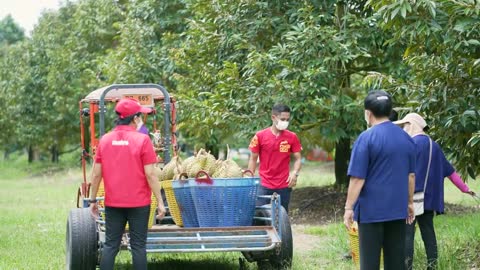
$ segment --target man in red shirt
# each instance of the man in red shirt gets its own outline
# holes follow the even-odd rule
[[[290,117],[290,108],[282,104],[273,105],[272,112],[272,126],[258,132],[252,139],[249,146],[252,153],[249,162],[248,169],[255,172],[258,157],[260,162],[259,174],[261,179],[261,185],[259,191],[259,195],[271,195],[275,192],[280,195],[281,203],[287,212],[292,188],[296,185],[297,179],[301,166],[301,152],[302,148],[299,140],[296,134],[287,130]],[[292,171],[290,173],[290,159],[292,153],[295,159]]]
[[[95,158],[95,162],[92,172],[92,190],[90,200],[90,207],[93,214],[97,217],[98,211],[96,200],[96,196],[101,179],[103,178],[105,189],[106,239],[102,252],[100,270],[107,270],[114,269],[115,258],[118,252],[127,221],[129,223],[130,241],[134,269],[138,270],[147,269],[146,243],[152,191],[158,202],[158,218],[163,218],[165,209],[160,191],[160,185],[156,178],[154,165],[157,161],[153,146],[148,136],[137,131],[136,124],[142,113],[149,113],[151,109],[143,107],[134,99],[125,98],[119,101],[115,108],[118,117],[115,129],[105,135],[100,139]]]

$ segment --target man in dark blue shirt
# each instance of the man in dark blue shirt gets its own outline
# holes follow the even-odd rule
[[[345,208],[344,223],[349,230],[354,220],[358,221],[360,249],[360,269],[380,269],[380,255],[382,247],[384,254],[384,266],[386,270],[397,269],[405,269],[405,251],[404,246],[406,229],[405,222],[410,223],[414,220],[413,203],[413,195],[415,183],[415,145],[412,139],[399,127],[389,121],[392,105],[391,96],[383,91],[371,91],[364,100],[365,114],[365,120],[370,128],[360,134],[354,144],[348,171],[350,180]]]

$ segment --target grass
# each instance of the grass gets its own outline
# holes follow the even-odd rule
[[[480,241],[480,211],[471,214],[457,215],[441,215],[434,218],[439,250],[439,269],[478,269],[480,265]],[[350,242],[343,224],[337,223],[320,226],[311,226],[306,229],[306,233],[316,236],[322,244],[306,256],[302,256],[302,261],[296,262],[295,268],[302,269],[355,269],[351,260],[346,260],[343,256],[349,249]],[[320,185],[330,185],[335,182],[333,173],[325,171],[308,162],[304,167],[299,183],[300,187]],[[445,182],[445,200],[449,203],[465,206],[479,206],[479,202],[474,200],[471,196],[461,193],[446,177]],[[420,233],[417,230],[415,245],[414,265],[416,269],[426,269],[426,257]],[[480,193],[480,181],[472,181],[468,182],[470,189]]]
[[[68,211],[76,205],[76,192],[81,181],[81,169],[68,169],[71,165],[71,161],[54,166],[49,163],[37,163],[32,166],[28,166],[24,157],[20,156],[8,162],[0,161],[0,214],[0,269],[65,269],[65,228]],[[468,269],[480,266],[480,245],[477,240],[480,236],[480,213],[459,216],[439,216],[435,218],[440,252],[440,269]],[[348,237],[342,224],[338,223],[321,226],[312,226],[305,228],[307,233],[318,239],[318,246],[306,253],[295,249],[293,270],[336,269],[354,269],[352,262],[342,258],[349,248]],[[239,269],[240,253],[199,253],[195,254],[149,254],[149,269]],[[333,184],[333,174],[324,165],[306,164],[299,179],[299,187],[325,185]],[[463,196],[451,183],[445,183],[447,201],[467,205],[475,205],[474,201],[467,196]],[[131,269],[131,258],[129,252],[121,252],[117,258],[116,269]],[[420,270],[425,257],[420,238],[417,233],[415,263]],[[480,191],[479,182],[471,182],[472,189]],[[247,263],[245,269],[257,269],[256,265]]]

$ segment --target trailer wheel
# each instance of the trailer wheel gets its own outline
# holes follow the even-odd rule
[[[67,221],[66,236],[66,265],[68,270],[91,270],[95,269],[98,261],[98,235],[96,229],[96,224],[90,213],[90,208],[78,208],[71,210]]]
[[[261,252],[245,252],[244,255],[249,261],[256,261],[259,269],[291,269],[293,254],[293,241],[291,228],[290,221],[288,215],[286,211],[283,207],[280,207],[281,215],[282,218],[278,221],[281,229],[281,237],[282,241],[280,247],[271,251]],[[271,217],[271,211],[262,209],[256,211],[256,216],[265,217]],[[271,225],[265,223],[265,221],[256,221],[254,225]]]

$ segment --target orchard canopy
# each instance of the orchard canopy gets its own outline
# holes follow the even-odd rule
[[[175,0],[167,1],[145,0],[79,0],[64,2],[58,11],[45,11],[31,33],[25,33],[10,16],[0,19],[0,100],[4,109],[0,111],[1,147],[5,154],[21,149],[53,157],[78,146],[79,136],[78,101],[92,90],[113,83],[161,83],[179,100],[179,132],[185,142],[205,146],[214,152],[227,143],[239,147],[246,147],[254,132],[270,125],[270,107],[277,102],[287,103],[293,109],[291,129],[299,134],[305,150],[318,146],[334,153],[337,184],[343,187],[347,182],[346,171],[352,142],[364,128],[362,100],[370,89],[384,89],[392,94],[401,117],[409,112],[418,112],[425,117],[430,127],[430,135],[439,142],[454,165],[465,176],[476,177],[480,172],[480,1],[470,0],[447,1],[416,0],[346,1],[314,0],[310,1],[258,0]]]

